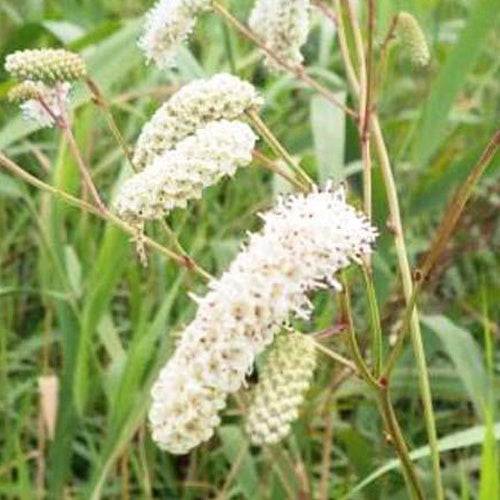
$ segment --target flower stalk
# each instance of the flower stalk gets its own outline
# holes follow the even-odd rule
[[[239,32],[249,40],[256,44],[260,48],[271,58],[275,60],[278,64],[294,75],[308,86],[316,91],[325,98],[341,109],[352,118],[357,119],[357,115],[355,111],[345,105],[328,89],[316,80],[308,75],[302,66],[292,66],[273,52],[254,32],[241,22],[234,16],[219,2],[215,0],[212,5],[215,12],[219,14],[231,25]]]
[[[68,193],[42,181],[28,172],[0,151],[0,164],[13,175],[21,179],[27,183],[58,198],[72,206],[94,215],[119,228],[131,236],[135,238],[137,230],[132,226],[119,218],[107,209],[102,210],[95,206]],[[167,248],[156,241],[144,235],[143,240],[146,246],[160,253],[180,266],[189,270],[199,275],[205,279],[207,279],[211,276],[195,262]]]
[[[313,181],[296,161],[292,157],[260,117],[257,112],[253,110],[248,110],[247,114],[251,122],[262,136],[273,151],[285,161],[294,172],[300,177],[301,181],[306,183],[310,188],[315,185]]]

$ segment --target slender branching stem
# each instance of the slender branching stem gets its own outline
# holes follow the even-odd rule
[[[105,212],[106,208],[93,181],[91,174],[80,152],[72,131],[68,123],[64,122],[62,129],[68,142],[69,148],[78,166],[84,184],[89,191],[92,197],[94,202],[100,211]]]
[[[383,369],[384,376],[388,378],[401,354],[406,338],[406,332],[409,332],[413,314],[422,285],[421,281],[414,284],[412,295],[406,306],[402,324],[397,336],[396,342],[388,356],[387,360]]]
[[[315,183],[292,157],[285,148],[260,117],[257,112],[253,110],[249,110],[247,114],[251,122],[262,136],[272,150],[286,162],[290,168],[294,170],[301,179],[303,181],[311,188]]]
[[[445,212],[437,230],[430,249],[427,253],[425,259],[420,267],[419,280],[424,280],[429,273],[448,242],[460,218],[477,182],[493,159],[500,145],[500,128],[492,136],[480,158],[471,171],[466,180],[456,194]]]
[[[378,118],[376,114],[368,108],[369,112],[369,122],[370,131],[374,136],[374,140],[381,167],[389,208],[391,224],[394,228],[394,235],[399,268],[403,283],[403,289],[407,304],[412,300],[413,290],[413,285],[403,232],[397,193],[389,157]],[[419,376],[420,390],[424,408],[426,426],[431,450],[436,499],[443,500],[443,493],[439,457],[439,451],[437,447],[437,438],[428,373],[417,310],[412,306],[410,320],[410,325]],[[343,21],[340,0],[335,0],[337,11],[337,17],[339,21],[339,39],[345,61],[346,67],[352,65],[345,35],[346,30]],[[359,25],[348,0],[344,0],[351,15],[348,16],[355,41],[355,46],[357,53],[363,48],[361,32]],[[360,82],[351,78],[350,78],[354,93],[358,95],[362,104],[361,94],[362,90]]]
[[[426,254],[421,265],[416,274],[416,280],[411,298],[408,302],[405,312],[403,323],[394,346],[384,368],[384,374],[388,377],[401,353],[405,338],[405,334],[408,330],[411,319],[411,314],[414,308],[419,294],[426,281],[428,276],[449,240],[468,201],[475,185],[493,159],[500,145],[500,129],[493,136],[488,143],[480,158],[471,171],[465,182],[459,189],[445,212],[429,250]]]
[[[72,131],[71,122],[67,112],[65,104],[62,100],[62,94],[61,85],[57,84],[56,90],[57,90],[58,105],[60,110],[60,115],[56,123],[63,132],[68,143],[70,151],[76,162],[84,185],[89,192],[95,204],[100,211],[105,212],[106,208],[94,183],[92,177],[90,170],[87,165],[82,156]]]
[[[370,128],[369,124],[371,113],[371,76],[372,64],[374,13],[373,6],[370,0],[369,5],[369,39],[367,52],[365,55],[365,50],[357,17],[350,1],[345,2],[347,6],[347,17],[352,27],[355,51],[357,58],[359,78],[359,83],[357,87],[359,90],[359,115],[358,130],[360,141],[360,145],[363,168],[363,205],[365,214],[371,219],[372,209],[372,165],[370,147]],[[342,11],[338,11],[339,18],[342,18]]]
[[[354,373],[358,373],[357,365],[343,356],[328,348],[316,340],[312,336],[310,338],[316,349],[322,352],[335,361],[348,368],[354,372]]]
[[[198,270],[197,272],[201,275],[208,281],[214,279],[214,276],[204,269],[198,265],[195,260],[191,257],[180,242],[178,237],[174,230],[171,228],[165,220],[162,220],[160,224],[162,228],[167,235],[176,251],[181,255],[182,255],[186,262],[186,266],[191,268],[195,266]]]
[[[124,156],[127,160],[134,171],[137,171],[133,163],[131,152],[115,120],[109,104],[105,99],[97,83],[92,78],[88,77],[84,80],[92,94],[93,102],[99,107],[105,118],[108,126],[120,148]]]
[[[399,457],[404,471],[404,475],[409,485],[409,489],[414,499],[423,500],[425,497],[422,490],[409,454],[408,448],[397,420],[391,400],[388,387],[387,386],[379,390],[379,397],[381,410],[390,439]]]
[[[299,65],[291,65],[280,57],[273,51],[248,27],[234,16],[219,2],[215,0],[212,5],[215,11],[220,15],[239,32],[249,40],[253,42],[281,66],[302,81],[311,88],[355,119],[357,119],[357,113],[353,110],[341,102],[332,92],[306,73],[305,69]]]
[[[262,165],[265,168],[282,177],[299,190],[305,192],[309,191],[309,187],[297,179],[288,171],[283,168],[277,163],[266,156],[258,150],[254,150],[252,154],[255,161]]]
[[[413,283],[411,269],[407,253],[396,187],[388,153],[383,136],[380,124],[377,116],[373,115],[371,120],[374,139],[380,162],[381,171],[385,187],[391,221],[391,225],[393,229],[399,269],[401,276],[404,296],[408,305],[412,299],[413,291]],[[444,496],[442,484],[436,428],[428,370],[417,308],[413,307],[410,323],[410,330],[417,367],[420,390],[424,412],[425,421],[431,454],[435,492],[436,500],[443,500]]]
[[[343,18],[343,14],[340,0],[334,0],[335,9],[337,14],[337,25],[338,29],[337,31],[340,50],[349,83],[352,89],[354,96],[358,97],[360,93],[360,85],[352,60],[347,39],[346,28]]]
[[[382,331],[381,326],[380,315],[371,269],[367,266],[363,264],[362,268],[365,285],[367,293],[371,322],[372,341],[373,369],[375,377],[379,377],[382,372],[383,357]]]
[[[137,229],[121,219],[105,208],[101,209],[66,192],[52,186],[42,181],[29,173],[0,151],[0,164],[13,175],[43,191],[47,192],[73,206],[96,216],[114,225],[133,237],[136,237]],[[177,264],[199,275],[205,279],[210,279],[210,274],[208,273],[197,264],[184,256],[170,250],[154,240],[144,235],[143,240],[145,245],[172,260]]]
[[[364,359],[356,337],[355,327],[352,312],[349,287],[346,279],[344,273],[341,273],[341,281],[343,289],[340,294],[340,301],[342,317],[342,321],[348,325],[348,340],[355,365],[362,378],[372,387],[376,389],[380,389],[380,383],[372,374]]]
[[[389,208],[391,224],[394,229],[394,236],[399,269],[403,284],[403,290],[407,304],[411,301],[413,293],[413,282],[404,237],[397,192],[389,157],[378,117],[374,111],[369,113],[369,124],[379,160]],[[431,453],[436,499],[440,500],[444,499],[439,459],[439,451],[437,447],[437,435],[427,366],[417,310],[413,308],[411,315],[410,328],[417,366],[421,396],[424,409],[425,420]],[[355,41],[355,45],[359,61],[360,56],[359,51],[363,50],[362,36],[356,17],[353,12],[349,0],[344,0],[350,13],[348,17]],[[341,11],[338,15],[339,24],[342,20]],[[337,7],[341,3],[336,0]]]

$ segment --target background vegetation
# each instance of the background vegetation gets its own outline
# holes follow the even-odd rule
[[[386,441],[374,401],[366,387],[354,378],[340,379],[341,369],[323,357],[314,387],[292,436],[279,447],[263,450],[247,447],[236,406],[229,412],[215,439],[186,457],[175,458],[158,450],[149,438],[145,422],[150,384],[170,353],[175,335],[192,316],[194,308],[186,292],[203,292],[204,284],[198,277],[151,252],[148,270],[140,266],[125,234],[19,182],[0,170],[0,498],[68,497],[101,498],[273,498],[321,496],[325,498],[405,498],[404,480],[392,461],[394,451]],[[355,200],[361,193],[359,142],[355,125],[336,109],[289,76],[268,75],[255,48],[213,15],[203,16],[189,50],[182,51],[179,71],[162,73],[145,65],[136,43],[147,2],[136,0],[1,0],[0,7],[0,61],[14,49],[63,45],[84,55],[92,74],[104,91],[127,141],[132,145],[143,123],[178,84],[225,70],[255,82],[267,99],[262,115],[275,133],[318,181],[347,179]],[[416,73],[397,49],[391,51],[379,109],[395,169],[411,259],[415,265],[428,248],[444,208],[481,153],[500,119],[500,40],[496,0],[378,0],[377,40],[382,41],[393,14],[403,7],[421,20],[433,53],[431,68]],[[500,340],[498,299],[500,295],[499,159],[497,155],[478,186],[455,235],[430,278],[420,302],[448,498],[499,498],[499,464],[494,441],[500,438]],[[287,186],[256,165],[206,192],[202,201],[169,216],[169,221],[189,253],[214,274],[220,273],[235,255],[247,229],[260,226],[256,213],[269,205],[276,194]],[[57,130],[36,131],[4,100],[0,109],[0,148],[33,174],[69,192],[80,193],[78,171]],[[75,134],[101,191],[109,201],[118,178],[129,171],[100,113],[82,86],[75,93]],[[403,305],[380,176],[375,164],[374,219],[382,231],[374,261],[375,280],[387,342],[400,324]],[[418,472],[430,485],[431,473],[412,353],[409,344],[396,370],[391,387],[399,420],[412,449],[419,449]],[[318,14],[305,53],[310,71],[345,98],[347,86],[332,23]],[[56,374],[60,385],[56,435],[52,440],[42,422],[38,377]],[[311,331],[329,327],[338,320],[337,305],[330,295],[318,294],[315,322],[306,326]],[[358,331],[364,331],[369,319],[359,271],[351,272]],[[225,2],[242,20],[247,16],[251,1]],[[0,69],[0,97],[4,96],[10,84]],[[363,490],[354,489],[374,471],[378,471]],[[157,239],[169,244],[161,230],[151,228]],[[342,339],[332,339],[337,349],[344,349]]]

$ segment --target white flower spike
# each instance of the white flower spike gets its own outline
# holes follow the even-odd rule
[[[204,188],[217,183],[223,176],[232,176],[238,167],[246,166],[251,163],[253,151],[257,137],[248,125],[242,122],[222,120],[210,123],[197,131],[195,135],[190,136],[178,143],[176,148],[156,157],[152,164],[126,181],[120,188],[114,206],[118,215],[131,222],[140,222],[144,220],[161,218],[175,207],[184,208],[189,200],[199,199]]]
[[[249,24],[252,29],[266,45],[272,51],[289,66],[299,66],[303,60],[300,48],[306,43],[309,31],[309,20],[310,0],[258,0],[250,15]],[[266,64],[270,69],[278,71],[285,69],[275,60],[266,54]]]
[[[226,395],[238,390],[244,384],[245,376],[252,368],[255,356],[273,341],[274,337],[292,316],[308,320],[313,308],[307,296],[310,291],[327,286],[339,286],[332,275],[361,256],[371,253],[377,232],[366,218],[346,203],[343,189],[332,191],[328,190],[281,198],[274,209],[263,215],[264,226],[261,232],[251,235],[247,246],[236,258],[221,278],[211,282],[206,297],[196,299],[199,306],[195,319],[185,330],[175,353],[161,372],[152,392],[153,400],[150,416],[152,436],[159,446],[173,453],[185,453],[198,444],[210,438],[219,422],[217,413],[224,405]]]
[[[262,101],[254,87],[249,83],[229,74],[222,73],[207,79],[196,80],[184,86],[157,110],[153,117],[144,127],[138,139],[134,154],[133,163],[137,169],[142,169],[152,162],[156,156],[175,147],[176,143],[195,132],[199,128],[212,121],[223,120],[234,120],[240,117],[247,110],[261,105]]]
[[[146,21],[143,35],[139,42],[139,46],[144,52],[148,62],[153,61],[161,68],[175,65],[175,58],[178,47],[186,40],[193,30],[196,23],[197,16],[202,12],[210,10],[211,0],[159,0],[146,15]]]

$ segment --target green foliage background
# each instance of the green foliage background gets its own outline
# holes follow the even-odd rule
[[[175,458],[159,451],[150,440],[145,423],[150,384],[170,353],[175,336],[195,312],[187,291],[203,293],[204,284],[195,276],[152,253],[148,269],[142,269],[123,233],[22,184],[0,171],[0,498],[153,498],[263,498],[308,497],[318,490],[325,454],[331,455],[328,498],[405,498],[403,478],[394,468],[393,453],[385,439],[374,401],[368,390],[355,379],[346,380],[328,400],[329,384],[339,369],[323,357],[316,383],[292,436],[280,446],[265,451],[248,447],[233,403],[216,438],[187,457]],[[136,45],[142,15],[150,3],[136,0],[0,0],[0,62],[11,51],[22,48],[63,45],[82,53],[110,102],[127,141],[132,145],[143,123],[176,86],[195,78],[226,70],[256,83],[267,101],[262,115],[275,133],[318,181],[347,179],[355,203],[361,192],[359,145],[355,125],[289,76],[272,76],[264,70],[257,51],[213,14],[202,18],[189,49],[181,50],[179,72],[161,72],[146,66]],[[397,49],[392,49],[379,108],[395,170],[411,258],[414,265],[428,247],[444,208],[498,126],[500,115],[500,42],[497,0],[378,0],[376,40],[382,41],[393,14],[403,7],[420,19],[432,49],[433,61],[428,71],[415,72]],[[499,159],[498,154],[481,182],[421,301],[426,348],[428,355],[446,485],[449,498],[499,499],[499,463],[494,441],[500,438],[499,273]],[[282,181],[255,165],[207,191],[201,201],[171,215],[168,220],[191,255],[214,274],[219,274],[237,252],[246,230],[259,228],[258,211],[269,207],[275,194],[286,189]],[[0,148],[35,175],[67,191],[79,194],[78,171],[57,131],[39,131],[21,119],[16,109],[3,100],[0,110]],[[129,171],[101,115],[82,86],[75,91],[75,134],[101,191],[109,202],[116,182]],[[377,295],[383,314],[385,339],[396,331],[402,307],[392,239],[386,227],[387,212],[381,180],[375,168],[374,219],[382,231],[374,262]],[[344,97],[347,86],[333,27],[317,14],[305,54],[310,72]],[[401,424],[412,449],[426,446],[413,359],[409,346],[395,372],[392,388]],[[41,427],[37,377],[53,373],[61,379],[56,438],[48,441]],[[337,304],[327,294],[318,294],[315,320],[302,328],[313,331],[335,323]],[[364,332],[368,316],[360,274],[351,272],[358,331]],[[250,0],[225,2],[243,20],[251,7]],[[355,486],[381,465],[388,469],[362,490],[354,491]],[[417,463],[425,484],[431,481],[426,448]],[[4,97],[11,83],[0,69],[0,98]],[[158,240],[168,243],[158,227],[149,228]],[[342,340],[335,339],[335,349],[346,350]]]

